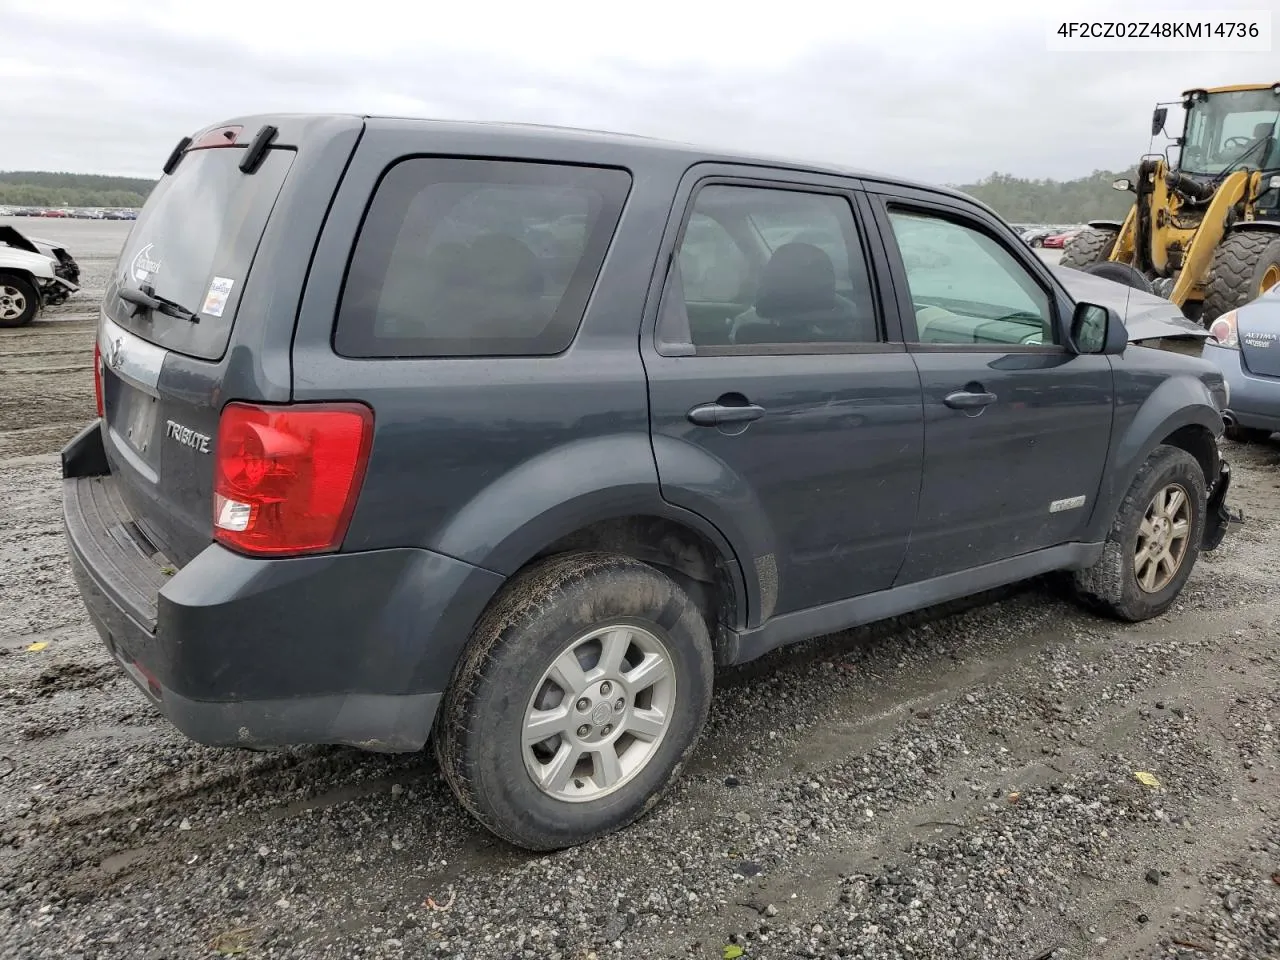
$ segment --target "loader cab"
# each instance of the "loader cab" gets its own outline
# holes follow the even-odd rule
[[[1218,178],[1233,170],[1248,168],[1265,172],[1280,172],[1280,83],[1272,85],[1188,90],[1184,94],[1185,121],[1177,170],[1194,177]]]

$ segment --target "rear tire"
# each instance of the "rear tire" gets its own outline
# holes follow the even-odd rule
[[[1113,250],[1119,234],[1118,230],[1107,228],[1086,227],[1068,240],[1064,246],[1059,265],[1076,269],[1082,269],[1093,264],[1107,261]]]
[[[39,311],[40,303],[38,290],[31,282],[21,275],[9,273],[0,273],[0,327],[7,328],[21,327],[31,322]]]
[[[1140,468],[1118,510],[1098,561],[1091,567],[1074,573],[1073,584],[1077,596],[1086,604],[1119,619],[1137,623],[1161,615],[1175,602],[1194,566],[1202,542],[1206,516],[1207,486],[1200,464],[1192,455],[1179,448],[1163,445],[1157,448]],[[1176,503],[1166,497],[1172,493],[1179,498]]]
[[[650,810],[678,775],[694,749],[709,710],[713,681],[712,645],[702,613],[678,585],[651,566],[628,558],[602,553],[574,553],[549,558],[513,578],[478,623],[448,689],[435,727],[435,748],[444,776],[461,804],[493,833],[525,849],[546,851],[580,844],[625,827]],[[546,732],[535,744],[529,736]]]
[[[1207,326],[1224,313],[1250,302],[1262,293],[1267,287],[1280,283],[1280,234],[1263,230],[1247,231],[1229,233],[1215,251],[1210,267],[1201,320]]]

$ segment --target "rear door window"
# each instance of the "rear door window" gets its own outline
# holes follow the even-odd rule
[[[879,325],[866,259],[848,198],[840,195],[714,183],[697,191],[678,253],[678,274],[664,294],[664,342],[686,338],[697,351],[792,352],[817,345],[872,344],[880,341]]]
[[[290,149],[269,149],[256,173],[246,174],[237,166],[245,153],[240,147],[190,150],[173,173],[160,179],[131,231],[105,299],[105,309],[112,320],[146,340],[175,351],[208,360],[218,359],[226,349],[239,299],[264,229],[296,153]],[[170,300],[195,313],[198,322],[167,316],[159,311],[139,310],[116,294],[121,287],[137,289],[145,285],[153,289],[155,296]]]
[[[630,175],[622,170],[525,162],[416,158],[396,163],[381,181],[358,237],[342,294],[335,335],[335,351],[349,357],[534,356],[560,353],[575,336],[630,187]]]

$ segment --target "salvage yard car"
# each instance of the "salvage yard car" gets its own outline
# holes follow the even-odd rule
[[[1262,442],[1280,429],[1280,282],[1252,301],[1220,316],[1210,325],[1211,340],[1205,345],[1204,356],[1221,370],[1228,385],[1231,399],[1225,415],[1228,437],[1239,442]]]
[[[12,226],[0,225],[0,327],[17,327],[32,322],[42,305],[61,303],[78,290],[79,267],[75,260],[60,244],[27,236]]]
[[[1219,370],[1199,358],[1132,345],[1117,311],[1071,294],[1051,269],[988,208],[961,194],[871,173],[748,157],[626,136],[535,127],[335,116],[241,117],[180,141],[130,235],[104,297],[95,360],[98,417],[63,450],[64,524],[80,593],[110,653],[161,713],[197,742],[235,747],[328,742],[384,751],[417,751],[432,738],[444,775],[462,804],[490,831],[528,849],[565,848],[622,827],[650,809],[688,760],[708,712],[715,667],[748,661],[783,645],[1059,570],[1089,606],[1131,622],[1159,616],[1175,602],[1201,551],[1215,549],[1229,528],[1229,470],[1217,448],[1228,394]]]

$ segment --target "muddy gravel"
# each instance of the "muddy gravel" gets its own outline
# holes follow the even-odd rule
[[[85,292],[24,330],[0,332],[0,957],[23,958],[501,958],[852,957],[875,958],[1280,958],[1280,671],[1278,549],[1280,444],[1227,448],[1247,525],[1198,566],[1179,605],[1164,618],[1132,627],[1080,612],[1049,582],[1024,585],[950,611],[812,641],[721,676],[709,728],[687,776],[651,816],[621,834],[552,857],[523,854],[478,831],[458,809],[427,756],[375,756],[335,747],[256,753],[196,747],[170,728],[113,667],[83,615],[63,553],[57,450],[92,414],[92,310],[128,224],[41,224],[69,245],[84,267]]]

